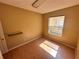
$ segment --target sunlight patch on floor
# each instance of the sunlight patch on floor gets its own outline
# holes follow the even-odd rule
[[[45,51],[51,55],[55,58],[57,54],[59,47],[59,46],[46,40],[44,42],[40,44],[40,47],[45,50]]]

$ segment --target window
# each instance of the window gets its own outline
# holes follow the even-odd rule
[[[51,17],[49,18],[48,29],[48,33],[56,36],[62,36],[63,29],[64,25],[64,20],[65,16],[59,16],[57,17]]]

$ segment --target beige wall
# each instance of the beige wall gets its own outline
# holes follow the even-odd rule
[[[8,48],[11,48],[19,44],[31,39],[38,36],[42,33],[42,15],[39,14],[34,12],[22,9],[15,7],[0,3],[0,13],[1,19],[0,19],[2,22],[3,27],[5,35],[6,35],[6,40],[8,45]],[[16,32],[23,32],[23,34],[9,37],[8,38],[7,34],[11,33],[15,33]]]
[[[64,43],[65,44],[69,45],[73,47],[76,47],[77,42],[78,30],[77,32],[78,28],[79,24],[78,26],[79,21],[78,23],[79,17],[79,5],[78,5],[76,6],[75,6],[68,8],[63,9],[52,12],[44,14],[43,15],[43,33],[44,37],[50,38],[55,41]],[[65,16],[65,22],[64,27],[63,36],[62,37],[58,37],[48,34],[48,18],[52,16],[60,16],[63,15]]]

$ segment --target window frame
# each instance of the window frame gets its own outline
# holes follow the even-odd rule
[[[62,37],[64,34],[65,22],[66,15],[65,17],[65,15],[61,15],[61,16],[52,16],[48,17],[48,25],[47,29],[48,27],[47,32],[48,34],[53,36]],[[49,30],[49,19],[52,17],[60,17],[63,16],[64,16],[64,22],[62,31],[62,35],[55,35],[50,33]]]

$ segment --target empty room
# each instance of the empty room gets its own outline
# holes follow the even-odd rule
[[[79,0],[0,0],[0,59],[79,59]]]

